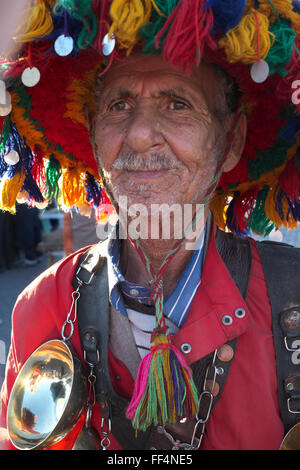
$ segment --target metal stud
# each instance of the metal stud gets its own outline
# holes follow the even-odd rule
[[[138,296],[139,292],[137,289],[130,289],[130,295],[134,296]]]
[[[223,344],[217,351],[217,356],[220,361],[225,362],[229,362],[233,357],[234,353],[233,349],[230,345],[226,344]]]
[[[181,351],[185,354],[189,354],[191,352],[192,348],[190,344],[188,343],[183,343],[181,346]]]
[[[224,315],[222,318],[222,323],[226,326],[227,326],[231,325],[233,321],[231,316],[229,315]]]
[[[234,313],[236,317],[240,319],[245,317],[246,313],[245,309],[240,307],[236,309]]]

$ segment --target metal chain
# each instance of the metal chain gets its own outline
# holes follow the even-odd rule
[[[61,334],[63,340],[66,341],[70,340],[73,335],[74,331],[74,324],[77,318],[77,305],[80,295],[79,289],[84,285],[89,285],[94,277],[94,272],[90,273],[89,280],[85,281],[79,277],[79,273],[83,268],[81,264],[76,272],[76,279],[78,283],[78,286],[76,290],[72,292],[71,297],[72,295],[72,301],[71,306],[66,319],[62,327]],[[70,328],[70,334],[66,336],[66,328],[68,324]],[[71,320],[71,316],[74,309],[73,317]],[[85,260],[87,260],[89,255],[88,254]]]
[[[207,368],[204,381],[203,390],[199,398],[198,407],[198,411],[196,417],[197,421],[194,428],[193,435],[191,440],[191,444],[196,451],[200,448],[205,430],[206,425],[210,417],[214,397],[213,393],[216,381],[217,369],[215,365],[216,358],[217,352],[217,348],[214,352],[212,363]],[[196,432],[200,430],[200,435],[196,440]],[[200,408],[204,402],[204,407]],[[201,410],[202,416],[199,416]]]
[[[80,299],[80,294],[79,290],[82,284],[83,283],[81,283],[76,290],[72,292],[71,297],[72,295],[72,301],[71,306],[66,319],[62,327],[61,334],[63,340],[66,341],[70,340],[73,335],[74,329],[74,324],[77,318],[77,304],[79,297]],[[66,328],[68,324],[70,328],[70,333],[66,337]],[[71,316],[74,309],[73,319],[71,319]]]
[[[96,380],[96,376],[94,372],[94,366],[92,363],[85,361],[90,367],[90,372],[88,378],[89,386],[88,401],[87,399],[88,406],[85,424],[86,428],[90,427],[91,420],[92,414],[92,410],[96,402],[95,385]],[[101,424],[101,436],[103,436],[100,443],[102,447],[102,450],[107,450],[110,445],[111,441],[110,442],[109,436],[111,432],[111,421],[109,417],[108,424],[108,430],[104,430],[104,425],[105,421],[102,417]]]
[[[110,435],[111,431],[111,421],[109,417],[108,422],[108,430],[105,430],[104,427],[105,420],[102,417],[101,424],[101,433],[103,436],[102,440],[101,441],[102,450],[107,450],[110,445],[110,440],[108,436]]]
[[[198,407],[196,417],[196,421],[190,443],[183,443],[176,439],[168,432],[166,430],[164,426],[158,426],[157,431],[165,436],[172,443],[172,450],[178,450],[182,449],[187,450],[197,450],[200,448],[205,430],[206,425],[210,417],[211,413],[214,396],[213,393],[216,381],[217,369],[215,365],[217,349],[214,352],[213,358],[211,363],[208,367],[206,371],[203,388],[199,398]]]

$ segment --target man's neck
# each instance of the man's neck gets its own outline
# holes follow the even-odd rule
[[[122,272],[127,281],[143,286],[151,288],[151,280],[146,267],[143,262],[138,252],[129,239],[122,240],[120,260]],[[163,275],[163,291],[165,299],[171,294],[180,278],[187,267],[193,255],[194,251],[191,247],[197,245],[187,244],[183,243],[180,248],[172,258]],[[154,272],[157,273],[161,267],[165,259],[174,247],[174,244],[179,240],[168,239],[170,240],[160,239],[139,239],[139,246],[147,258],[152,267]]]

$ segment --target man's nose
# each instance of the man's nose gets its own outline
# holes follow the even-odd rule
[[[129,124],[126,141],[128,146],[133,150],[141,154],[145,154],[150,150],[158,150],[163,144],[164,140],[161,131],[161,126],[156,112],[149,106],[144,106],[135,110],[132,115]]]

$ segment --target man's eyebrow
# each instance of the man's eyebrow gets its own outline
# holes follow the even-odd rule
[[[160,89],[155,93],[154,97],[157,98],[166,97],[171,98],[196,99],[200,100],[200,96],[196,96],[196,93],[190,92],[183,87],[179,86],[172,87],[168,87]],[[100,97],[106,101],[129,98],[135,99],[137,97],[137,93],[134,92],[128,88],[123,86],[119,86],[109,89],[107,92],[103,91]],[[203,104],[205,104],[205,100],[202,97]]]
[[[164,96],[172,98],[173,97],[186,97],[190,96],[189,92],[188,94],[185,88],[181,87],[171,87],[173,88],[161,89],[157,94],[159,97]]]
[[[115,99],[132,98],[136,97],[136,94],[135,94],[130,90],[126,88],[122,87],[117,87],[110,89],[107,93],[103,92],[104,99],[106,100]]]
[[[183,87],[179,86],[175,86],[175,87],[163,89],[160,90],[157,95],[159,97],[164,97],[164,96],[169,98],[186,99],[193,102],[196,102],[207,107],[207,105],[206,101],[204,97],[198,93],[194,92],[191,90],[187,90]]]

